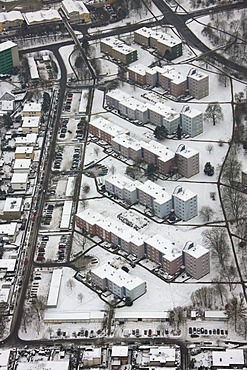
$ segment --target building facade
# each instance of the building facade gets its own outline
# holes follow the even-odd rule
[[[109,38],[102,39],[100,42],[100,50],[101,52],[109,55],[113,58],[117,60],[118,60],[124,64],[129,64],[137,60],[138,59],[137,50],[129,46],[122,41],[114,37],[107,37]]]
[[[210,273],[210,252],[204,247],[200,245],[195,245],[194,243],[188,242],[185,246],[183,250],[183,256],[186,273],[198,280],[209,273]]]
[[[209,95],[209,76],[202,72],[195,69],[191,69],[187,77],[188,87],[189,94],[197,99],[201,99]]]
[[[18,48],[17,44],[11,41],[7,41],[0,44],[0,74],[10,74],[13,72],[13,68],[19,66],[19,59]]]
[[[183,133],[190,136],[190,137],[194,137],[202,133],[203,133],[203,113],[194,108],[191,108],[187,105],[182,108],[180,116],[181,120],[181,124],[182,130]]]
[[[199,152],[193,149],[189,148],[187,148],[184,144],[180,144],[176,152],[176,162],[178,170],[179,173],[183,176],[187,178],[189,178],[199,173],[200,168],[199,167]]]
[[[173,206],[175,214],[177,217],[184,221],[187,221],[197,216],[198,212],[197,198],[197,194],[193,193],[193,192],[186,189],[184,189],[180,186],[177,186],[174,191],[172,195],[173,199]]]

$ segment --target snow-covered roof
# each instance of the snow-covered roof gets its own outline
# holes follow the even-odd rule
[[[23,184],[27,183],[28,177],[28,173],[18,173],[14,172],[11,180],[11,184]]]
[[[106,96],[110,98],[112,98],[119,101],[129,98],[130,96],[129,94],[123,91],[118,89],[113,89],[115,90],[112,90],[106,93]]]
[[[119,174],[117,175],[113,175],[107,178],[106,177],[106,181],[117,187],[121,189],[127,189],[128,191],[132,191],[136,190],[137,186],[141,184],[139,181],[134,181],[130,179],[123,175]]]
[[[31,159],[15,159],[13,169],[15,171],[26,169],[26,170],[30,169],[31,163]]]
[[[204,255],[209,253],[209,250],[202,246],[202,245],[191,243],[189,247],[184,249],[184,252],[195,258],[199,258],[203,256]]]
[[[211,311],[205,311],[204,316],[205,314],[205,319],[212,319],[210,320],[216,319],[223,320],[221,319],[226,320],[227,320],[227,315],[225,311],[213,310]]]
[[[116,268],[111,265],[107,262],[106,263],[98,267],[93,270],[93,273],[99,277],[103,280],[106,279],[112,282],[118,286],[120,287],[124,287],[128,290],[131,291],[131,290],[136,288],[144,283],[144,281],[138,277],[130,275],[131,274],[127,273],[120,268]]]
[[[0,352],[0,361],[1,367],[6,368],[6,370],[7,370],[8,365],[9,361],[10,353],[11,349],[1,349]]]
[[[114,346],[113,344],[112,349],[112,357],[128,357],[128,346]]]
[[[175,362],[176,351],[175,348],[174,348],[162,346],[158,347],[152,347],[150,348],[149,357],[150,355],[149,360],[151,362],[159,362],[163,364],[164,364],[167,362]]]
[[[104,312],[100,311],[83,312],[79,311],[64,311],[60,312],[56,310],[56,311],[49,312],[49,310],[45,311],[44,320],[46,322],[50,321],[51,322],[72,322],[79,322],[79,321],[83,322],[87,321],[89,322],[92,320],[103,320],[104,316]]]
[[[4,112],[12,112],[14,108],[14,101],[12,100],[13,101],[9,100],[1,100],[0,103],[0,110]]]
[[[146,75],[146,71],[148,67],[144,66],[146,65],[140,64],[136,64],[136,65],[128,67],[128,71],[135,72],[133,73],[138,73],[140,75],[144,76]]]
[[[3,286],[0,290],[0,302],[8,303],[9,299],[10,292],[10,288],[3,288]],[[2,369],[2,365],[1,363],[1,367]]]
[[[13,94],[9,92],[6,92],[1,96],[0,101],[14,101],[15,99],[15,95],[13,95]]]
[[[118,51],[123,54],[128,55],[128,54],[133,52],[137,50],[135,49],[130,46],[129,46],[122,41],[118,39],[113,36],[111,36],[106,38],[102,40],[101,39],[101,43],[105,44],[113,48],[113,49]]]
[[[41,105],[40,103],[28,102],[29,103],[25,103],[23,109],[23,113],[26,112],[41,112]]]
[[[189,72],[188,77],[189,77],[193,79],[198,81],[202,80],[209,77],[208,76],[206,73],[205,73],[196,69],[193,69]]]
[[[145,37],[150,37],[153,32],[152,29],[146,27],[142,27],[144,28],[141,28],[133,32],[135,33]]]
[[[0,13],[0,21],[1,23],[8,22],[12,22],[18,20],[23,20],[23,16],[21,12],[19,11],[12,11],[8,12],[4,12]]]
[[[65,201],[64,203],[62,215],[60,225],[60,229],[68,229],[70,225],[71,215],[73,203],[72,201]]]
[[[59,293],[61,282],[63,271],[63,269],[54,269],[52,273],[51,284],[50,282],[49,293],[47,303],[47,307],[56,307],[59,295]]]
[[[162,187],[155,183],[149,180],[145,181],[147,182],[137,185],[138,190],[143,192],[147,194],[153,198],[158,203],[162,204],[168,201],[171,201],[171,195],[162,188]]]
[[[182,149],[177,151],[176,153],[183,157],[188,159],[189,158],[193,157],[199,154],[199,152],[194,149],[190,148],[184,146]]]
[[[99,347],[89,347],[91,348],[86,348],[83,352],[82,361],[84,360],[88,360],[97,358],[101,359],[101,348]]]
[[[155,37],[159,43],[163,43],[165,45],[169,47],[173,47],[177,45],[181,44],[181,40],[178,38],[173,37],[175,36],[169,35],[163,32],[159,32]],[[151,36],[152,38],[152,35]]]
[[[18,45],[17,44],[11,41],[4,41],[6,42],[0,43],[0,53],[4,51],[14,47]]]
[[[57,21],[61,21],[61,17],[57,10],[56,9],[52,9],[46,10],[42,9],[44,10],[34,11],[36,12],[30,12],[23,14],[24,17],[28,25],[36,23],[52,22]]]
[[[27,57],[27,59],[29,68],[29,72],[30,72],[31,79],[39,79],[39,75],[37,66],[35,60],[33,56],[31,56]]]
[[[16,259],[8,258],[10,259],[0,259],[0,270],[7,270],[7,272],[11,272],[15,271]]]
[[[142,111],[143,112],[148,111],[148,108],[146,104],[141,102],[136,99],[132,97],[127,98],[119,102],[119,104],[124,106],[129,109]]]
[[[212,351],[212,364],[215,368],[216,367],[218,366],[222,368],[223,366],[227,367],[231,367],[235,365],[244,365],[244,354],[243,349],[227,349],[224,351]]]
[[[93,225],[98,224],[96,223],[104,217],[100,214],[96,212],[92,209],[87,209],[75,215],[79,218],[83,220],[84,220],[91,225]]]
[[[27,362],[18,362],[18,370],[41,370],[39,369],[46,370],[68,370],[69,366],[69,360],[53,361],[47,361],[41,360],[43,361]]]
[[[148,106],[149,110],[150,110],[157,113],[163,117],[166,121],[173,121],[179,119],[180,117],[179,113],[174,110],[173,108],[169,107],[162,103],[158,103],[151,105],[150,103]]]
[[[157,233],[145,241],[145,243],[156,249],[164,255],[165,259],[169,261],[172,261],[176,259],[181,256],[181,252],[177,250],[175,246],[170,240],[166,239]]]
[[[35,115],[35,117],[23,116],[22,119],[22,127],[25,128],[37,128],[39,125],[40,117],[36,117]]]
[[[5,201],[3,212],[9,212],[20,211],[22,206],[23,200],[23,198],[21,197],[7,197]]]
[[[11,223],[0,224],[0,235],[3,235],[14,236],[16,232],[17,228],[17,222],[9,222]]]
[[[189,190],[182,187],[178,187],[180,188],[176,188],[173,193],[173,196],[184,201],[187,201],[191,199],[196,196],[198,195]]]
[[[25,136],[19,136],[15,137],[15,142],[16,146],[24,144],[35,144],[37,139],[37,134],[35,133],[29,133]]]
[[[94,118],[91,122],[90,120],[90,125],[91,125],[108,134],[113,137],[123,134],[127,134],[129,131],[118,126],[112,122],[104,118],[100,117],[99,117],[95,119]]]
[[[32,146],[17,146],[15,152],[15,154],[32,154],[34,149]]]
[[[65,197],[69,197],[73,195],[74,188],[75,184],[75,177],[71,176],[69,176],[68,179],[66,187],[65,196]]]
[[[195,108],[191,107],[187,105],[183,107],[181,111],[181,115],[188,116],[186,117],[192,118],[199,117],[197,116],[203,115],[203,113]]]
[[[172,159],[175,157],[175,153],[168,148],[164,146],[164,145],[153,140],[152,139],[149,143],[142,141],[140,143],[142,147],[143,148],[159,157],[164,161],[167,161]]]
[[[117,136],[112,140],[116,143],[117,143],[122,146],[126,148],[128,148],[132,149],[136,151],[141,150],[142,147],[141,146],[140,141],[135,139],[128,135],[124,134],[122,135]]]
[[[187,80],[187,76],[182,74],[182,73],[178,71],[173,67],[168,67],[163,69],[162,75],[171,80],[173,81],[171,82],[178,84],[186,81]]]
[[[170,316],[170,313],[167,311],[139,311],[141,310],[135,311],[128,311],[120,310],[122,311],[117,311],[114,316],[116,320],[117,319],[123,319],[121,318],[131,319],[135,319],[139,318],[148,319],[163,319],[167,318],[167,320]]]

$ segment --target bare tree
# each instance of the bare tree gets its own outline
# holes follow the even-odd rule
[[[82,293],[79,293],[77,296],[79,302],[82,303],[83,299],[83,297],[84,297]]]
[[[235,184],[240,181],[241,168],[242,168],[241,162],[239,162],[237,155],[237,147],[233,145],[229,151],[226,161],[225,160],[224,166],[222,170],[222,179],[225,183],[230,185],[231,186]]]
[[[86,183],[85,182],[82,186],[83,193],[88,194],[90,191],[90,185],[89,185]]]
[[[209,222],[211,220],[215,213],[213,209],[209,206],[202,206],[200,211],[199,212],[200,217],[201,217],[204,222]]]
[[[66,286],[71,290],[75,287],[75,282],[71,279],[70,279],[66,282]]]
[[[110,169],[110,171],[112,174],[113,175],[114,175],[116,171],[116,168],[113,164]]]
[[[219,296],[221,301],[221,305],[224,306],[224,298],[228,297],[227,296],[227,291],[225,285],[220,281],[223,280],[219,277],[217,277],[211,281],[214,283],[213,286],[215,293]]]
[[[99,149],[100,150],[98,146],[95,146],[94,148],[94,152],[97,157],[98,157],[99,153]]]
[[[244,216],[245,218],[247,208],[246,203],[247,205],[247,199],[245,195],[236,188],[228,186],[224,186],[222,192],[222,199],[223,203],[227,216],[228,220],[237,222],[236,223],[238,227],[240,221]]]
[[[219,104],[220,103],[214,102],[216,103],[209,103],[204,114],[204,119],[209,122],[212,122],[214,126],[215,125],[220,122],[223,121],[224,116],[223,115],[222,110]]]
[[[229,246],[227,242],[227,234],[225,229],[219,227],[217,228],[213,228],[206,230],[202,233],[204,243],[210,247],[213,255],[217,258],[219,262],[221,267],[224,269],[225,267],[228,263],[230,255],[229,250]]]
[[[206,151],[207,150],[209,154],[211,153],[213,149],[213,145],[212,144],[208,144],[206,147]]]

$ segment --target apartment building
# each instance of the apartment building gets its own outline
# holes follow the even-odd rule
[[[83,230],[83,231],[87,232],[91,235],[96,235],[96,226],[98,221],[101,220],[102,216],[96,212],[95,213],[92,209],[88,209],[83,211],[82,212],[75,215],[75,220],[76,226]]]
[[[197,99],[201,99],[209,95],[209,76],[203,72],[195,69],[193,67],[188,74],[188,86],[189,94]]]
[[[64,12],[67,17],[71,22],[82,23],[86,23],[90,22],[90,13],[89,11],[83,2],[84,1],[64,0],[62,2],[62,8]]]
[[[105,97],[105,101],[107,106],[113,109],[119,110],[119,103],[129,98],[130,96],[130,95],[118,89],[114,89],[106,93]]]
[[[40,117],[41,115],[41,104],[39,103],[27,102],[29,103],[25,103],[23,109],[22,113],[24,117],[28,117],[26,116],[33,117]]]
[[[209,273],[210,273],[210,254],[209,250],[204,247],[200,245],[195,245],[195,244],[191,242],[187,242],[184,247],[183,250],[183,256],[186,273],[196,279],[200,279],[201,278]]]
[[[113,265],[108,262],[101,266],[100,266],[93,270],[91,270],[91,279],[93,284],[94,284],[104,291],[109,289],[112,293],[120,298],[124,298],[129,297],[133,301],[143,295],[146,291],[146,282],[138,277],[132,276],[128,273],[119,268],[113,267]]]
[[[186,94],[187,84],[187,76],[184,75],[173,67],[167,67],[169,68],[164,68],[164,70],[160,75],[160,83],[161,87],[165,90],[171,95],[175,97],[178,97],[183,96]]]
[[[119,369],[125,365],[129,364],[128,363],[129,358],[128,353],[128,346],[122,346],[124,345],[119,346],[115,345],[116,346],[112,346],[111,361],[111,369],[113,370],[117,370]],[[126,367],[128,368],[129,366],[124,366]]]
[[[153,140],[152,139],[149,143],[142,141],[140,142],[142,149],[142,158],[146,163],[150,164],[154,164],[162,174],[166,174],[170,172],[171,168],[173,168],[173,167],[175,163],[175,153],[173,152],[162,144]]]
[[[162,56],[170,60],[172,60],[182,55],[182,43],[180,39],[166,33],[160,30],[156,30],[149,28],[144,27],[134,32],[134,41],[146,47],[151,47],[156,49],[158,55]]]
[[[174,191],[172,195],[173,199],[173,206],[175,214],[177,217],[184,221],[187,221],[191,219],[196,216],[197,216],[198,212],[197,199],[197,194],[196,194],[189,190],[185,189],[180,186],[177,186]]]
[[[119,102],[119,113],[127,117],[131,120],[138,120],[138,122],[143,123],[147,123],[149,120],[149,113],[147,105],[143,103],[132,97],[130,97],[126,99]]]
[[[34,158],[34,147],[30,146],[19,146],[21,147],[16,147],[15,154],[15,159],[29,159],[33,160]]]
[[[146,78],[147,68],[146,66],[141,64],[136,64],[138,65],[130,66],[129,66],[127,70],[128,72],[128,76],[129,80],[136,82],[138,84],[142,85],[146,85]]]
[[[2,213],[2,219],[7,220],[19,219],[21,216],[23,205],[23,198],[21,197],[7,197],[5,201],[4,206]]]
[[[82,359],[83,367],[88,368],[89,368],[101,365],[101,360],[102,352],[100,347],[87,347],[83,352]]]
[[[9,12],[1,12],[0,15],[0,32],[18,28],[21,28],[22,25],[24,20],[23,17],[22,13],[19,11],[11,11]]]
[[[193,176],[198,173],[199,173],[199,152],[193,149],[189,148],[187,148],[184,144],[180,144],[176,152],[176,163],[178,168],[178,172],[183,176],[187,178],[189,178]]]
[[[182,255],[181,251],[178,251],[175,246],[171,241],[166,239],[160,235],[156,234],[145,241],[144,246],[145,253],[148,258],[152,261],[160,265],[165,272],[170,275],[173,275],[179,272],[182,266],[183,262]]]
[[[142,148],[139,140],[133,138],[129,135],[123,134],[112,138],[111,144],[114,151],[122,155],[127,158],[132,160],[137,161],[141,160],[142,156]]]
[[[37,133],[39,132],[40,120],[40,116],[23,116],[22,121],[21,127],[23,132],[26,133]]]
[[[117,174],[119,175],[113,175],[105,179],[105,190],[109,193],[126,202],[131,205],[137,202],[138,198],[137,197],[137,186],[141,184],[139,181],[134,181],[129,179],[125,176],[121,175]]]
[[[11,41],[6,41],[0,44],[0,74],[10,74],[13,72],[13,68],[19,66],[19,59],[18,48],[17,44]]]
[[[15,172],[22,173],[30,172],[29,171],[31,167],[31,159],[29,158],[25,159],[15,159],[13,167],[13,171]]]
[[[28,179],[28,173],[18,173],[14,172],[12,177],[11,180],[11,186],[14,191],[26,191],[27,187]]]
[[[120,135],[129,133],[127,130],[120,127],[116,125],[112,122],[102,117],[98,117],[89,122],[89,133],[107,142],[107,143],[111,143],[112,139],[113,138]]]
[[[180,114],[182,131],[185,134],[191,136],[189,137],[194,137],[202,133],[203,133],[203,113],[194,108],[192,108],[187,105],[185,105],[182,109]]]
[[[62,19],[57,9],[52,9],[46,10],[42,9],[37,11],[25,13],[24,12],[23,16],[28,26],[33,26],[38,25],[49,24],[54,26],[54,25],[58,23],[62,23]]]
[[[122,41],[114,37],[109,37],[100,41],[100,50],[101,52],[109,55],[113,58],[117,60],[118,60],[124,64],[129,64],[137,60],[138,59],[137,50],[129,46]]]
[[[152,105],[150,104],[148,105],[149,113],[149,121],[156,126],[164,126],[167,130],[169,135],[170,134],[175,133],[180,122],[180,115],[173,108],[169,107],[164,104],[160,103],[157,103]]]
[[[137,185],[137,196],[139,203],[153,210],[155,215],[160,218],[164,218],[164,217],[168,216],[172,208],[172,196],[168,193],[161,187],[153,182],[149,180],[144,183]]]

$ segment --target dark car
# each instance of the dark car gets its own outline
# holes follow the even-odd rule
[[[199,336],[199,334],[193,333],[192,335],[191,333],[191,338],[198,338]]]

